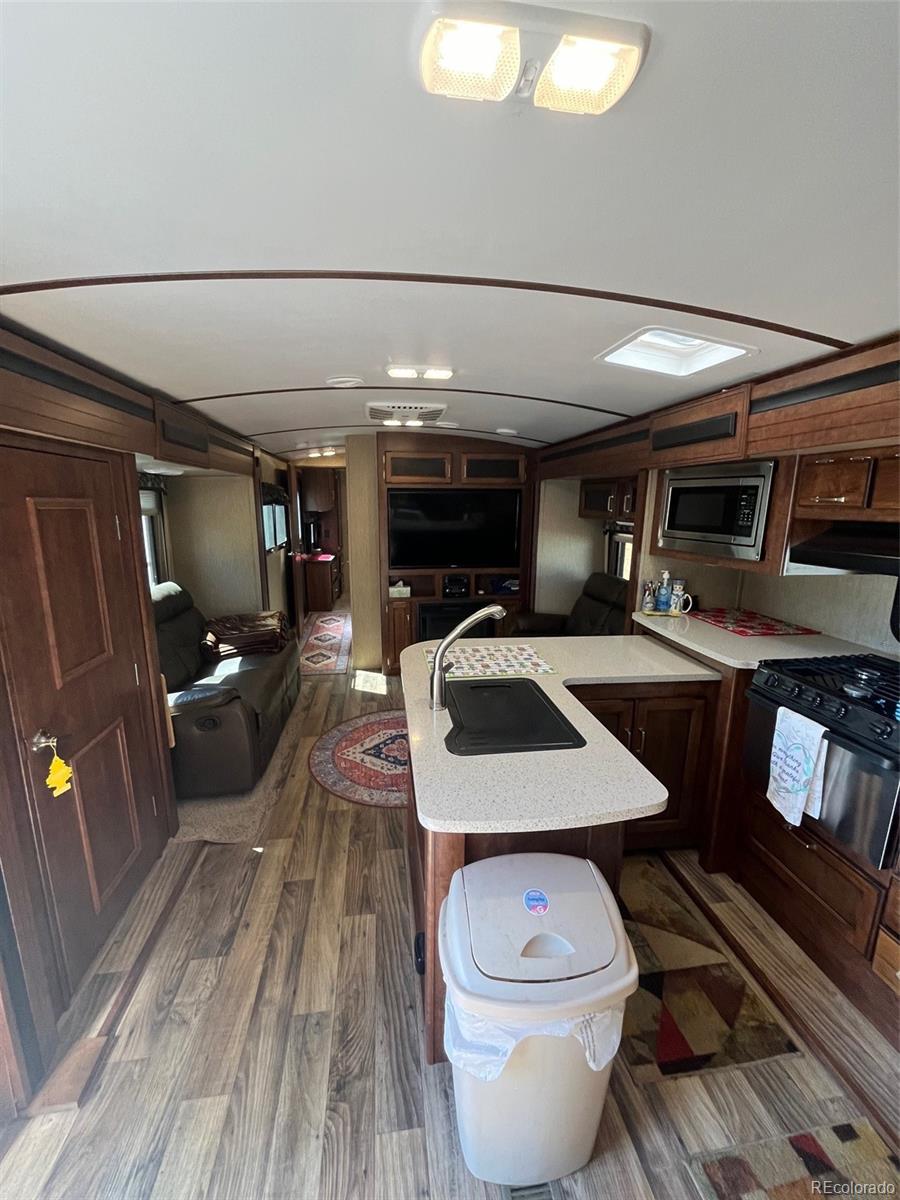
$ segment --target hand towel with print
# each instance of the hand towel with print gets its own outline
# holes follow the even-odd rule
[[[785,707],[779,707],[772,744],[767,798],[791,825],[799,825],[805,812],[816,819],[821,813],[824,768],[827,746],[823,739],[826,728],[814,721]]]

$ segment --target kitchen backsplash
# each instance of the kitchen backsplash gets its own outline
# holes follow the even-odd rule
[[[771,577],[747,573],[743,575],[739,595],[740,606],[785,620],[814,627],[825,633],[896,655],[900,646],[890,631],[890,614],[897,580],[886,576],[868,575]]]

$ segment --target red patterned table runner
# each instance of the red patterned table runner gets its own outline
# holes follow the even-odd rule
[[[817,634],[818,630],[793,624],[747,610],[724,609],[720,608],[691,613],[690,616],[742,637]]]

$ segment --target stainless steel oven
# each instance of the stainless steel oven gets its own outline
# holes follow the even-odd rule
[[[855,854],[880,869],[889,863],[895,839],[900,781],[900,763],[890,751],[884,754],[860,744],[830,728],[823,737],[827,744],[822,808],[819,818],[803,817],[803,824],[823,828]],[[778,704],[750,689],[743,763],[745,775],[758,792],[765,796],[768,785],[770,757]],[[816,715],[821,722],[823,715],[819,710]]]
[[[775,464],[770,461],[668,469],[663,476],[663,491],[657,542],[660,548],[686,551],[732,559],[758,560],[762,557],[768,504]]]

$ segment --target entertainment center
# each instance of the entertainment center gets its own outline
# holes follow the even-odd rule
[[[470,612],[490,602],[502,602],[509,615],[504,623],[489,622],[473,631],[473,637],[491,637],[511,634],[518,611],[530,602],[533,507],[533,485],[528,454],[523,448],[506,443],[434,434],[382,433],[378,435],[379,460],[383,463],[379,512],[381,543],[383,669],[390,674],[398,673],[400,652],[410,643],[442,637]]]

